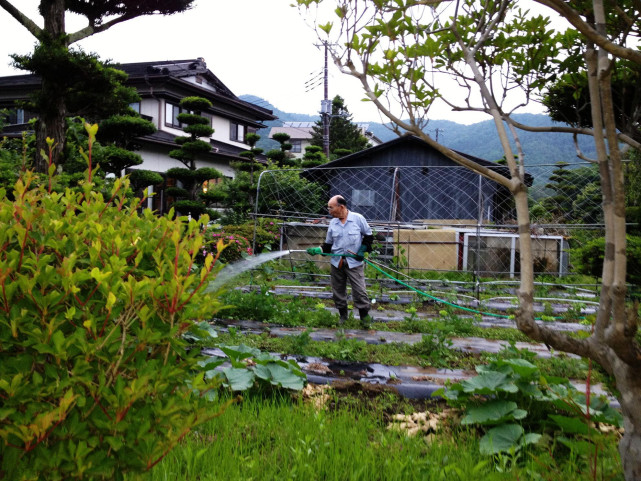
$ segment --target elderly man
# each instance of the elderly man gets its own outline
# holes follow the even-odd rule
[[[310,255],[323,254],[334,254],[339,256],[331,256],[331,283],[334,303],[339,312],[341,323],[348,318],[347,297],[347,280],[349,280],[352,290],[354,304],[358,310],[361,321],[366,321],[369,313],[370,303],[366,290],[363,261],[365,252],[370,252],[373,240],[372,231],[364,217],[360,214],[350,211],[344,198],[339,195],[335,195],[328,201],[328,210],[333,219],[329,222],[325,243],[320,247],[306,249]]]

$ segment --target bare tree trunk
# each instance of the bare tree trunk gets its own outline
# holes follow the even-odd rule
[[[36,134],[36,154],[34,162],[34,170],[43,173],[47,173],[48,160],[40,155],[43,151],[45,155],[49,154],[46,139],[50,138],[56,141],[52,150],[52,159],[53,163],[58,164],[61,159],[61,154],[64,147],[66,132],[66,112],[64,100],[59,96],[52,92],[52,89],[44,85],[48,82],[44,79],[42,81],[42,88],[43,92],[49,91],[52,96],[48,103],[55,109],[55,103],[58,109],[51,112],[44,112],[38,120]]]
[[[61,92],[55,87],[57,79],[48,78],[47,75],[42,75],[42,95],[46,102],[45,111],[40,113],[36,135],[36,156],[34,162],[34,169],[38,172],[46,172],[48,162],[39,154],[44,151],[48,155],[47,137],[53,139],[56,143],[53,152],[53,162],[58,164],[65,144],[66,120],[67,113],[64,99]],[[41,43],[40,48],[44,49],[46,55],[48,51],[53,52],[57,49],[68,49],[68,43],[65,31],[65,0],[43,0],[40,7],[44,22],[44,28],[39,39]]]
[[[614,365],[616,382],[617,387],[621,393],[620,400],[624,422],[624,434],[619,444],[619,450],[622,461],[624,476],[627,481],[641,480],[641,377],[638,369],[620,361]]]
[[[615,122],[615,115],[611,89],[612,70],[615,60],[610,59],[608,52],[601,47],[596,54],[591,42],[587,42],[588,48],[586,55],[589,75],[589,83],[595,143],[597,150],[602,189],[606,244],[604,259],[600,304],[595,327],[593,349],[590,357],[598,361],[600,352],[607,353],[601,364],[616,380],[616,386],[621,394],[620,402],[624,419],[624,434],[619,446],[625,479],[629,481],[641,479],[641,380],[639,373],[641,366],[641,353],[635,339],[637,328],[636,312],[626,310],[626,247],[625,198],[623,172]],[[602,0],[593,0],[596,30],[603,36],[606,32],[606,18]]]

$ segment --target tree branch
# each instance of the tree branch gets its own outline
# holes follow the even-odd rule
[[[0,0],[0,6],[29,31],[33,35],[38,39],[43,35],[43,30],[28,17],[25,15],[15,7],[7,0]]]
[[[492,170],[478,164],[436,142],[428,135],[423,132],[417,125],[405,122],[391,113],[389,109],[384,106],[369,85],[366,75],[357,71],[352,62],[347,65],[342,65],[339,60],[337,63],[343,72],[359,79],[368,98],[372,101],[382,114],[399,127],[408,132],[420,138],[432,147],[450,159],[458,164],[468,168],[483,176],[500,184],[510,189],[513,187],[510,179]]]
[[[113,19],[105,23],[99,25],[91,24],[84,28],[74,33],[68,35],[69,43],[70,45],[76,42],[88,37],[92,35],[106,30],[118,24],[137,17],[137,15],[131,14],[126,14],[119,17]]]
[[[587,162],[596,164],[599,161],[596,159],[592,159],[585,156],[582,151],[578,144],[578,134],[574,133],[576,134],[573,134],[573,142],[575,146],[575,150],[579,159],[587,161]]]
[[[510,120],[518,129],[530,132],[545,132],[568,133],[575,135],[581,135],[594,136],[594,130],[589,128],[570,127],[552,126],[535,127],[520,123],[512,119]],[[627,134],[619,133],[616,135],[620,141],[636,149],[641,150],[641,143],[635,140]],[[467,110],[465,109],[456,109],[459,110]]]
[[[548,7],[558,13],[563,17],[590,41],[617,57],[627,59],[641,65],[641,51],[634,49],[623,47],[608,40],[606,36],[600,34],[597,30],[582,19],[577,11],[570,7],[569,4],[562,0],[534,0],[535,2]]]

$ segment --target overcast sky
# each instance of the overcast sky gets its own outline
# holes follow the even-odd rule
[[[290,7],[294,0],[234,0],[230,1],[196,0],[194,8],[184,13],[167,16],[149,16],[132,19],[78,43],[85,51],[97,53],[102,59],[121,63],[187,59],[203,57],[209,69],[236,95],[251,94],[264,98],[283,112],[317,115],[323,95],[322,80],[312,91],[306,91],[307,82],[322,79],[324,56],[323,50],[317,47],[318,39],[296,8]],[[360,101],[364,96],[357,80],[339,72],[329,59],[329,98],[339,95],[343,97],[355,121],[382,121],[372,103]],[[25,54],[33,50],[35,39],[5,11],[0,8],[0,76],[25,73],[11,67],[9,53]],[[14,0],[14,4],[42,27],[42,20],[37,11],[38,0]],[[467,123],[485,119],[462,113],[453,114],[445,110],[432,111],[433,117]],[[72,19],[68,23],[67,31],[75,31],[85,25]]]

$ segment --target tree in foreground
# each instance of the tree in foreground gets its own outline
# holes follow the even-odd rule
[[[46,138],[64,139],[65,118],[69,115],[81,115],[88,119],[92,117],[80,112],[73,112],[69,105],[78,94],[85,96],[90,91],[103,100],[97,103],[85,103],[85,105],[103,105],[106,100],[118,98],[118,86],[112,83],[117,72],[114,68],[102,65],[95,56],[78,50],[69,49],[71,45],[96,33],[104,31],[120,23],[141,16],[155,14],[169,15],[187,10],[193,4],[193,0],[111,0],[99,2],[89,2],[82,0],[39,0],[39,10],[44,27],[39,27],[38,22],[21,12],[17,1],[0,0],[0,7],[7,12],[33,35],[38,42],[33,54],[22,57],[13,57],[17,66],[41,76],[42,85],[34,105],[39,115],[35,167],[38,172],[46,172],[46,164],[39,155],[40,150],[47,151]],[[87,26],[75,32],[66,32],[65,17],[67,13],[79,14],[87,19]],[[53,153],[55,163],[64,147],[64,141],[59,140]],[[109,115],[121,112],[111,111]]]
[[[626,228],[623,168],[624,144],[639,149],[641,145],[630,135],[618,131],[612,92],[612,74],[623,61],[641,65],[641,52],[637,47],[641,26],[641,13],[637,2],[538,0],[534,2],[549,7],[551,15],[563,17],[571,27],[559,34],[550,28],[549,19],[520,9],[523,4],[509,1],[485,2],[470,0],[447,2],[416,0],[298,0],[298,4],[307,7],[328,2],[334,6],[336,29],[332,21],[320,25],[318,33],[329,36],[334,60],[345,72],[359,79],[367,97],[395,126],[399,134],[404,131],[417,136],[450,159],[508,188],[514,197],[519,231],[521,278],[518,293],[519,307],[516,317],[517,327],[534,340],[543,342],[557,350],[571,353],[596,361],[614,378],[624,418],[625,433],[619,445],[626,481],[641,479],[641,351],[638,341],[638,309],[626,302]],[[525,157],[519,137],[519,129],[556,132],[591,136],[598,156],[591,160],[599,169],[604,222],[606,229],[600,301],[592,334],[586,339],[574,338],[535,322],[533,257],[525,173]],[[444,102],[454,110],[484,112],[493,118],[509,169],[509,177],[479,165],[436,142],[424,132],[433,102]],[[539,98],[550,81],[554,81],[559,72],[581,69],[587,73],[591,126],[533,128],[517,123],[510,114],[533,98]],[[462,89],[456,92],[450,88],[454,82]]]

